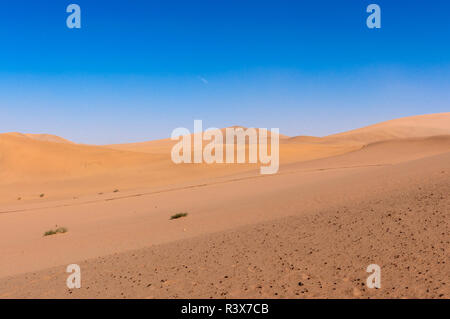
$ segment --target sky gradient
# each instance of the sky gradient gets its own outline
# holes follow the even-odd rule
[[[131,1],[41,0],[37,1],[3,0],[0,12],[0,132],[52,133],[77,142],[99,144],[133,142],[169,137],[174,128],[182,126],[193,130],[193,119],[202,119],[205,127],[224,127],[234,125],[271,128],[277,126],[282,134],[322,136],[398,117],[450,111],[450,1],[363,0],[321,1],[170,1],[135,0]],[[79,4],[82,12],[82,29],[68,29],[66,25],[66,6],[71,3]],[[381,6],[381,29],[368,29],[366,25],[366,6],[375,2]]]

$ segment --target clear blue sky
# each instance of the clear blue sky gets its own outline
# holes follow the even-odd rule
[[[281,132],[290,135],[325,135],[398,117],[420,114],[450,111],[450,1],[388,0],[278,1],[211,0],[207,1],[93,0],[2,0],[0,8],[0,132],[13,131],[56,134],[77,142],[102,144],[107,143],[139,141],[168,137],[173,129],[180,126],[192,129],[194,119],[202,119],[205,126],[223,127],[233,125],[280,128]],[[79,4],[82,11],[82,29],[76,30],[66,28],[66,6],[71,3]],[[381,6],[382,29],[368,29],[366,25],[366,6],[375,2]]]

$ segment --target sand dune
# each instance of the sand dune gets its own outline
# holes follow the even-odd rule
[[[127,190],[185,183],[194,180],[231,176],[243,172],[256,171],[260,165],[254,164],[226,165],[174,165],[170,158],[170,150],[176,142],[169,139],[139,143],[99,146],[74,144],[60,137],[44,134],[5,133],[0,135],[0,187],[5,190],[0,194],[0,203],[14,203],[19,198],[23,201],[39,199],[40,194],[46,194],[46,199],[59,199],[76,197],[110,191],[114,189]],[[396,138],[419,138],[437,135],[450,134],[450,113],[443,113],[398,119],[323,138],[313,137],[298,137],[290,138],[283,135],[280,138],[280,159],[281,165],[330,157],[357,150],[371,143]]]
[[[344,154],[310,161],[303,163],[301,167],[310,168],[326,167],[330,168],[341,167],[351,167],[373,165],[389,165],[418,159],[445,153],[450,152],[450,135],[438,136],[420,138],[413,138],[390,140],[372,143],[364,146],[355,151],[351,151]],[[291,167],[296,167],[295,164],[284,165],[286,168]]]
[[[450,135],[450,113],[441,113],[437,114],[431,114],[408,117],[392,120],[349,131],[331,135],[321,138],[305,136],[292,137],[289,142],[303,142],[326,143],[357,143],[366,144],[393,139],[414,138],[427,137],[441,135]]]
[[[170,149],[174,142],[168,139],[134,144],[99,146],[79,145],[43,135],[0,134],[0,298],[19,297],[379,297],[425,297],[446,298],[450,295],[448,262],[450,162],[450,112],[399,119],[323,138],[307,137],[282,138],[280,148],[281,167],[278,174],[262,176],[255,164],[175,165],[170,161]],[[81,290],[69,292],[65,286],[65,265],[78,262],[86,272]],[[365,266],[376,262],[383,267],[384,288],[374,292],[361,285],[366,279]],[[42,233],[57,225],[68,227],[69,233],[43,238]],[[168,217],[177,212],[189,212],[188,217],[172,222]]]
[[[132,151],[138,152],[153,153],[170,153],[171,148],[179,141],[168,138],[166,139],[134,143],[118,144],[106,145],[106,147],[119,150]],[[225,140],[226,132],[227,127],[226,128],[218,129],[224,138],[223,144],[226,144],[226,138]],[[281,143],[290,138],[287,136],[279,133],[279,136]],[[248,128],[241,126],[232,126],[229,128],[247,130]],[[267,132],[267,137],[269,138],[272,136],[269,128]],[[192,139],[200,133],[190,134]],[[255,130],[259,135],[259,128]],[[204,143],[207,144],[206,140]]]
[[[328,136],[327,139],[332,140],[345,140],[356,141],[366,143],[371,143],[385,140],[403,138],[409,138],[426,137],[440,135],[450,135],[450,113],[441,113],[439,114],[432,114],[401,118],[380,123],[359,129]]]
[[[6,135],[21,137],[24,137],[36,140],[43,141],[61,143],[68,143],[73,144],[73,142],[58,136],[50,134],[33,134],[25,133],[11,132],[9,133],[3,133]]]
[[[97,173],[102,171],[138,165],[147,161],[156,161],[162,157],[116,151],[100,147],[57,142],[32,138],[25,136],[18,135],[0,134],[1,168],[0,174],[3,180],[11,180],[32,179],[39,178],[44,180],[51,179],[63,179],[74,176],[85,176]]]
[[[222,177],[229,176],[240,172],[255,171],[259,168],[259,164],[242,164],[236,165],[224,164],[208,165],[174,164],[171,159],[171,149],[176,142],[169,139],[140,143],[136,143],[121,145],[95,146],[45,141],[18,134],[0,134],[0,186],[3,190],[0,194],[0,202],[7,203],[15,203],[19,197],[21,201],[71,198],[101,192],[110,192],[116,189],[123,191],[133,189],[155,187],[181,183],[194,182],[200,179]],[[282,163],[310,160],[343,153],[356,149],[345,145],[337,145],[331,146],[313,145],[283,145],[280,151],[280,159]],[[39,198],[40,194],[45,194],[45,199]]]

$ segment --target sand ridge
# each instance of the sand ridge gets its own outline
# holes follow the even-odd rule
[[[169,139],[139,143],[99,146],[75,144],[55,136],[42,134],[38,135],[14,133],[0,134],[0,203],[15,204],[19,198],[23,201],[42,201],[41,193],[45,200],[57,200],[111,192],[117,189],[122,191],[152,187],[159,187],[170,184],[185,183],[198,179],[211,178],[220,178],[244,172],[255,171],[259,168],[259,164],[219,165],[174,165],[170,157],[170,150],[176,142]],[[371,143],[393,139],[421,138],[433,136],[450,134],[450,113],[443,113],[398,119],[323,138],[288,137],[280,136],[280,165],[331,157],[360,149]]]

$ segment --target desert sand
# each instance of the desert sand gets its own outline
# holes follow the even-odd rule
[[[170,139],[140,143],[97,146],[76,144],[51,134],[0,133],[0,298],[370,298],[449,298],[450,186],[450,112],[397,119],[326,137],[284,136],[280,139],[280,171],[273,175],[260,175],[258,164],[173,164],[170,159],[170,150],[175,142]],[[80,264],[82,272],[82,288],[69,290],[66,286],[66,266],[73,263]],[[366,288],[366,266],[374,263],[382,267],[382,286],[379,290]],[[44,232],[59,226],[68,228],[67,233],[43,237]],[[170,215],[187,211],[187,217],[170,221]]]

